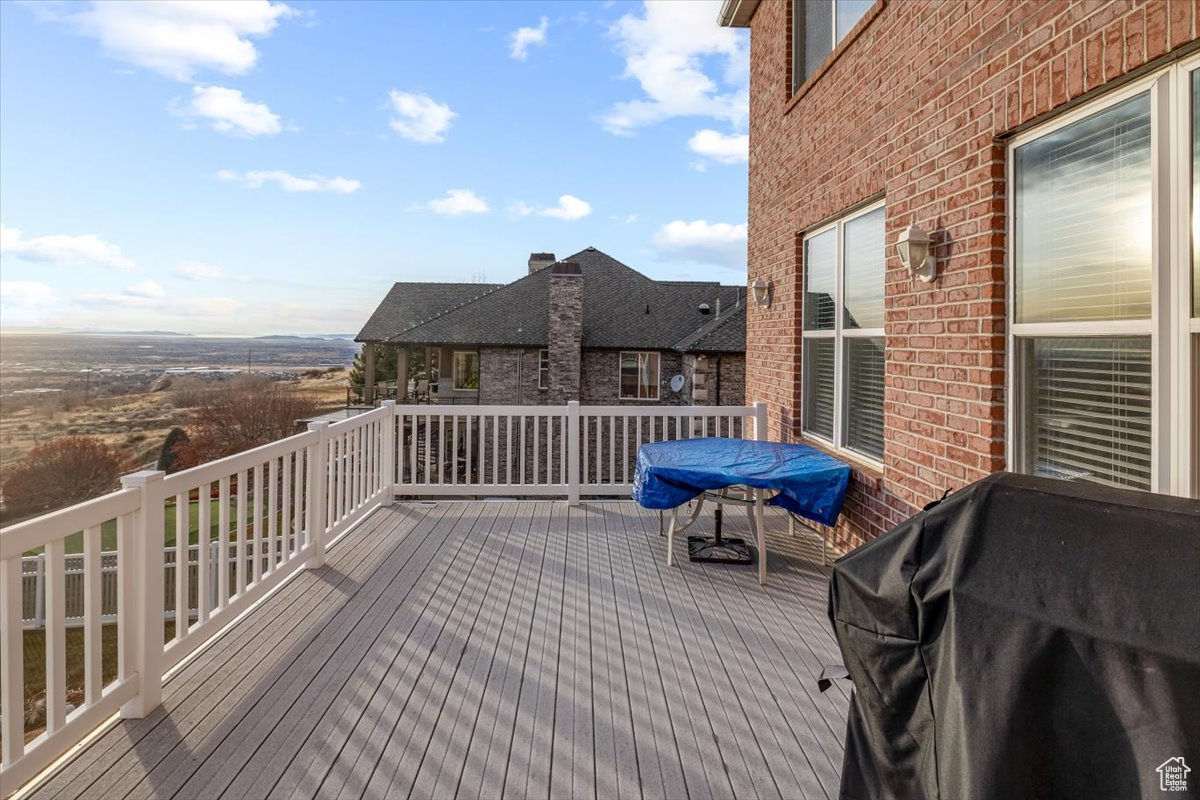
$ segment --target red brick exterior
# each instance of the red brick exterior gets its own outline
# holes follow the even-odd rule
[[[857,469],[834,541],[847,548],[882,533],[949,488],[958,487],[1005,467],[1005,136],[1076,99],[1104,92],[1114,79],[1195,48],[1200,0],[879,0],[809,81],[790,96],[790,0],[762,0],[751,21],[749,275],[773,282],[774,297],[770,309],[749,309],[746,399],[768,401],[772,438],[800,441],[802,252],[799,233],[874,197],[885,196],[887,232],[885,422],[884,470]],[[909,279],[890,244],[911,220],[934,232],[939,275],[932,285]]]

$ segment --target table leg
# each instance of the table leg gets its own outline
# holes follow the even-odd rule
[[[755,493],[755,502],[754,511],[756,528],[759,568],[759,585],[765,585],[767,572],[767,560],[764,517],[764,489],[758,489]]]
[[[665,535],[664,524],[664,510],[660,510],[658,515],[659,519],[659,535],[661,536]]]
[[[674,508],[672,512],[671,518],[667,534],[667,567],[673,566],[674,558],[674,550],[673,545],[674,537],[677,525],[678,515],[678,508]]]

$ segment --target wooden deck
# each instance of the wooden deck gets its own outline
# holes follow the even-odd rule
[[[819,542],[786,536],[784,518],[770,512],[770,585],[760,588],[753,568],[691,564],[666,569],[657,516],[628,502],[520,502],[408,503],[377,511],[331,549],[326,567],[301,574],[252,612],[165,684],[163,706],[147,719],[123,721],[97,739],[31,796],[39,798],[449,798],[821,798],[837,796],[848,692],[840,685],[821,695],[815,686],[822,665],[840,661],[826,618],[826,573],[819,568]],[[745,531],[745,515],[729,513],[725,527]]]

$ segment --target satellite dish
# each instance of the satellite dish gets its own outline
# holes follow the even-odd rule
[[[672,391],[677,393],[681,391],[685,383],[685,376],[682,374],[676,374],[671,379],[669,384]]]

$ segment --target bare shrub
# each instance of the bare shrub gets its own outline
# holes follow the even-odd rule
[[[125,456],[98,439],[87,437],[60,437],[37,446],[5,472],[3,482],[4,516],[9,518],[53,511],[104,494],[117,488],[120,474],[129,465]]]
[[[311,395],[260,377],[254,376],[228,380],[208,390],[193,408],[187,424],[188,440],[177,445],[176,468],[180,469],[224,457],[289,436],[299,431],[298,420],[316,414],[320,407],[319,401]]]

